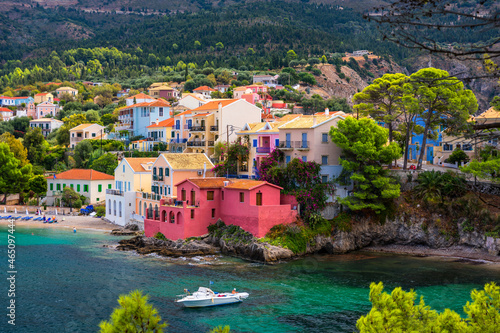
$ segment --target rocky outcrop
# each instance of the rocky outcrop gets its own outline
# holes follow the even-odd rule
[[[116,250],[128,251],[133,250],[140,254],[148,254],[155,253],[164,256],[176,257],[185,256],[189,257],[191,256],[212,255],[219,252],[217,248],[200,240],[194,240],[186,242],[182,240],[174,241],[168,239],[164,240],[157,239],[152,237],[137,236],[127,240],[121,240]]]
[[[124,228],[114,229],[111,231],[111,235],[124,236],[138,236],[142,234],[142,233],[139,229],[139,227],[135,224],[128,224],[123,227]]]

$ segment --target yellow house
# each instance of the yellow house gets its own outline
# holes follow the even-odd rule
[[[34,100],[35,104],[39,104],[44,102],[48,102],[53,103],[54,101],[54,96],[50,93],[39,93],[34,96]]]
[[[74,97],[76,97],[78,94],[78,90],[70,87],[63,87],[56,89],[56,93],[57,97],[59,97],[63,94],[68,94]]]
[[[157,121],[151,125],[147,126],[148,136],[149,139],[152,140],[153,146],[157,143],[162,142],[166,144],[169,143],[172,138],[175,136],[171,134],[174,128],[174,118],[170,118],[162,121]]]

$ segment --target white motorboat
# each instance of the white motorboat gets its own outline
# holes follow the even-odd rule
[[[235,290],[231,293],[217,293],[208,288],[203,287],[199,287],[198,291],[191,294],[179,295],[181,299],[176,300],[177,303],[180,303],[186,307],[204,307],[222,305],[235,303],[240,302],[245,299],[250,295],[247,293],[235,292]]]

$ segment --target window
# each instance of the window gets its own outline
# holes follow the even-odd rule
[[[307,156],[302,156],[302,160],[303,162],[307,162]]]
[[[186,190],[182,189],[181,194],[181,199],[182,201],[186,201]]]
[[[302,141],[301,148],[308,148],[307,137],[307,133],[302,133]]]
[[[55,187],[53,185],[55,184],[51,183],[50,186],[50,190],[53,191],[53,187]]]
[[[443,151],[452,151],[453,149],[453,145],[451,144],[446,143],[444,144],[443,145]]]
[[[108,184],[108,189],[111,189],[112,187],[112,185],[110,184]],[[78,187],[79,189],[79,184]]]
[[[165,168],[165,177],[168,177],[169,175],[169,168]]]
[[[96,133],[92,133],[92,137],[96,137]]]
[[[257,147],[258,145],[258,140],[257,139],[253,139],[253,147]]]
[[[66,183],[65,185],[64,183],[62,187],[64,191],[65,186],[66,188]]]
[[[258,206],[262,206],[262,194],[263,193],[259,192],[257,193],[256,194],[256,205]]]
[[[83,186],[84,192],[88,192],[89,191],[88,186],[89,185],[85,185]]]
[[[327,143],[328,141],[328,133],[322,133],[322,143]]]
[[[320,158],[322,158],[322,165],[328,165],[328,156],[326,155],[324,155]]]
[[[285,156],[285,162],[286,164],[290,163],[291,159],[291,156]]]
[[[325,175],[320,176],[322,177],[322,183],[327,183],[328,181],[328,177],[329,176]]]
[[[212,201],[214,200],[214,191],[207,191],[207,200]]]
[[[70,184],[71,189],[75,188],[74,187],[74,185],[72,184]]]
[[[196,194],[194,190],[192,190],[191,193],[191,205],[195,206],[195,204]]]
[[[193,209],[191,209],[190,216],[191,214],[191,219],[194,219],[195,214],[195,210]]]
[[[244,202],[244,192],[240,192],[239,194],[240,198],[240,202]]]
[[[159,110],[159,116],[163,116],[163,107],[160,107]]]
[[[98,187],[98,192],[102,192],[102,184],[99,184]]]
[[[214,207],[211,211],[211,215],[212,219],[215,218],[215,209]]]
[[[122,166],[122,171],[125,172],[125,165]]]
[[[101,200],[98,198],[96,198],[96,201],[99,202]]]
[[[111,201],[109,198],[108,203],[108,210],[110,216],[111,214]]]
[[[57,184],[56,187],[58,192],[59,191],[61,190],[61,184]]]
[[[462,150],[465,151],[472,151],[472,144],[463,144],[462,146]]]
[[[291,148],[291,133],[286,133],[286,148]]]

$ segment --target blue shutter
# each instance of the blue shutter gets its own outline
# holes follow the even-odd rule
[[[307,162],[307,156],[302,156],[302,160],[303,162]]]
[[[253,141],[253,147],[257,147],[257,143],[258,141],[259,140],[255,139]]]
[[[275,147],[279,147],[279,139],[275,139]]]
[[[291,134],[290,133],[286,133],[286,148],[290,148],[291,146],[291,141],[290,143],[291,138]]]
[[[286,156],[285,159],[286,164],[290,163],[291,157],[290,156]]]

